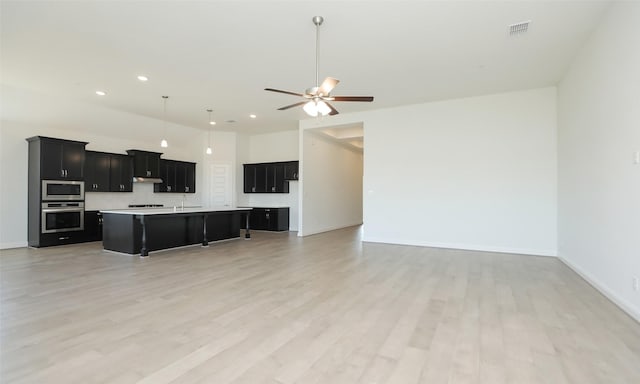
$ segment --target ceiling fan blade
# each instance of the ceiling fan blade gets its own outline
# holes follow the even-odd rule
[[[284,110],[298,106],[303,105],[303,104],[307,103],[307,101],[304,101],[300,102],[289,105],[279,108],[277,109],[280,110]]]
[[[304,95],[302,94],[289,91],[280,90],[271,88],[266,88],[263,90],[280,93],[293,95],[303,97]]]
[[[324,95],[328,95],[339,82],[339,80],[331,77],[326,77],[320,87],[319,86],[320,92]]]
[[[371,102],[374,100],[374,96],[332,96],[333,101],[345,101],[364,102]]]
[[[329,116],[330,114],[331,116],[339,114],[339,113],[332,105],[327,102],[324,103],[330,108]]]

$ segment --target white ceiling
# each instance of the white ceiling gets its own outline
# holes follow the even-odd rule
[[[374,103],[335,103],[335,107],[342,113],[552,85],[561,79],[578,50],[600,21],[610,1],[375,1],[317,1],[243,1],[155,2],[147,1],[19,2],[1,1],[1,79],[3,84],[69,99],[75,99],[155,118],[162,118],[162,95],[169,95],[166,118],[172,122],[208,130],[206,108],[213,107],[216,129],[255,133],[297,129],[297,120],[306,118],[300,107],[282,112],[275,109],[298,101],[297,97],[263,91],[266,86],[299,92],[315,83],[315,27],[310,18],[319,14],[326,19],[320,30],[320,79],[330,75],[341,80],[333,95],[374,95]],[[528,35],[513,38],[508,36],[508,24],[532,20]],[[150,79],[146,84],[136,80],[137,74],[146,74]],[[109,92],[104,98],[94,95],[97,88]],[[259,116],[254,121],[248,117],[251,112]]]

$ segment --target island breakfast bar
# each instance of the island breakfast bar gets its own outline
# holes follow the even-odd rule
[[[103,218],[103,247],[107,250],[146,257],[152,251],[160,250],[196,244],[207,246],[209,241],[215,241],[240,237],[241,219],[246,223],[245,238],[250,239],[249,218],[251,208],[225,207],[201,208],[181,208],[164,208],[109,210],[101,211]]]

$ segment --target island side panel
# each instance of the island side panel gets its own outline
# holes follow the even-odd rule
[[[235,211],[230,212],[213,212],[208,214],[207,223],[207,237],[209,241],[215,241],[240,237],[240,229],[241,217],[243,213]]]
[[[140,252],[141,227],[139,221],[132,215],[103,213],[103,245],[104,249],[119,252],[130,254],[136,254]]]
[[[152,251],[202,243],[203,237],[202,229],[203,225],[203,215],[188,215],[176,214],[174,215],[150,215],[145,216],[147,240],[147,250]]]

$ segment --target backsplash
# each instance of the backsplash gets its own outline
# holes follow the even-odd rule
[[[85,193],[85,210],[95,210],[118,209],[126,208],[131,204],[162,204],[167,207],[181,206],[183,199],[185,206],[202,206],[200,195],[197,191],[195,194],[165,193],[153,193],[154,188],[152,183],[133,183],[133,192],[129,193],[125,193],[89,192]]]

